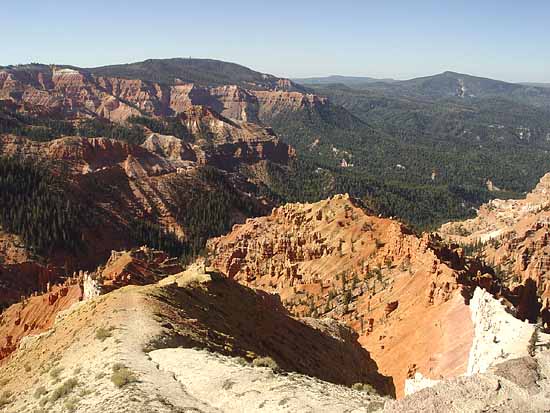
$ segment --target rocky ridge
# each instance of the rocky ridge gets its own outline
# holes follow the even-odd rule
[[[164,278],[159,284],[128,286],[84,300],[64,311],[44,334],[25,338],[15,353],[5,359],[0,374],[4,393],[2,407],[24,411],[42,406],[49,409],[98,412],[105,411],[165,412],[190,409],[201,412],[242,411],[245,400],[245,412],[269,404],[273,411],[285,411],[291,406],[299,412],[311,408],[321,411],[348,411],[350,405],[363,412],[379,410],[386,400],[373,391],[355,390],[337,384],[369,383],[384,392],[391,391],[391,381],[378,373],[375,364],[349,333],[339,334],[344,329],[327,320],[327,333],[318,322],[314,328],[289,316],[274,296],[251,290],[213,272],[194,266],[185,272]],[[204,381],[208,376],[221,380],[219,389],[212,389],[212,381]],[[118,382],[117,371],[125,371],[127,381]],[[200,370],[201,374],[185,378],[184,374]],[[247,386],[245,399],[238,389]],[[83,351],[88,362],[82,363]]]
[[[112,252],[111,256],[105,265],[92,272],[81,271],[63,279],[57,278],[58,283],[48,279],[41,279],[36,290],[27,296],[20,297],[21,301],[9,307],[0,314],[0,361],[16,350],[21,340],[25,337],[42,333],[49,330],[53,326],[58,315],[85,299],[90,299],[127,285],[144,285],[154,283],[162,278],[183,270],[176,260],[171,259],[163,252],[153,250],[145,247],[122,252]]]
[[[257,185],[262,185],[262,179],[246,178],[234,169],[266,162],[280,162],[283,166],[293,155],[293,150],[264,128],[227,120],[205,108],[190,111],[187,120],[207,135],[208,142],[188,143],[173,136],[150,134],[142,145],[134,145],[126,142],[104,138],[67,137],[45,142],[38,142],[11,135],[0,136],[0,153],[4,156],[32,159],[57,176],[63,187],[77,203],[86,204],[86,209],[96,213],[95,218],[89,218],[83,222],[83,241],[87,251],[80,256],[66,251],[55,251],[48,257],[45,265],[38,264],[25,248],[15,246],[14,235],[6,234],[6,240],[1,243],[6,257],[0,268],[6,288],[0,295],[0,302],[13,302],[33,288],[45,284],[40,279],[57,280],[67,263],[70,269],[92,269],[107,259],[111,251],[130,248],[137,244],[126,228],[136,219],[153,223],[183,240],[189,231],[179,217],[181,208],[185,206],[185,194],[194,191],[203,191],[205,195],[221,185],[257,214],[268,210],[269,201],[257,195]],[[227,208],[230,222],[242,222],[245,212],[237,205]],[[212,179],[203,173],[204,168],[217,168]],[[206,150],[202,145],[210,145]]]
[[[477,217],[467,221],[447,223],[439,229],[439,233],[447,240],[469,246],[484,256],[485,260],[498,269],[499,275],[516,296],[511,299],[518,306],[519,318],[535,321],[540,315],[544,324],[550,327],[550,279],[548,275],[550,270],[550,173],[542,178],[536,188],[523,199],[499,200],[491,201],[480,208]]]
[[[432,379],[456,376],[467,372],[468,354],[474,334],[468,302],[476,285],[481,285],[490,290],[494,287],[492,277],[480,262],[467,260],[460,249],[449,249],[428,234],[418,237],[399,222],[368,215],[356,201],[343,195],[313,204],[290,204],[273,210],[270,216],[246,220],[246,224],[235,226],[228,235],[209,241],[209,256],[213,266],[245,285],[280,294],[283,303],[295,316],[331,317],[344,321],[359,334],[361,344],[371,352],[382,372],[394,378],[398,396],[403,396],[405,380],[418,372]]]
[[[206,106],[226,117],[240,121],[259,122],[263,113],[274,113],[284,110],[296,110],[313,105],[323,106],[328,104],[326,99],[305,93],[286,79],[279,79],[273,83],[266,83],[267,87],[246,89],[238,85],[204,86],[193,83],[176,82],[170,85],[136,79],[130,79],[94,75],[84,69],[41,66],[33,70],[18,66],[0,69],[0,99],[16,105],[18,110],[26,113],[46,115],[61,115],[65,118],[98,117],[117,122],[122,122],[133,116],[145,115],[152,116],[175,116],[195,105]]]

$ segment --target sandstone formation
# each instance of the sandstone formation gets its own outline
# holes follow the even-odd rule
[[[407,413],[426,412],[430,413],[449,412],[530,412],[546,412],[550,403],[550,352],[546,351],[534,357],[525,357],[504,362],[492,368],[486,373],[446,380],[416,393],[401,400],[387,402],[383,411],[390,413]]]
[[[306,107],[328,105],[326,99],[307,93],[287,79],[273,79],[260,85],[250,85],[250,89],[245,89],[240,86],[228,85],[208,87],[190,83],[175,82],[171,85],[167,85],[135,79],[126,79],[114,77],[96,76],[83,69],[46,67],[42,66],[36,68],[14,67],[0,69],[0,100],[13,104],[21,111],[32,114],[49,115],[61,115],[65,118],[99,117],[116,122],[122,122],[133,116],[145,115],[152,116],[172,116],[180,114],[194,105],[206,106],[226,117],[236,120],[257,123],[264,116],[269,116],[285,110],[297,110]]]
[[[497,269],[498,274],[513,293],[511,300],[518,308],[518,316],[522,319],[528,319],[534,322],[540,315],[548,328],[550,325],[550,245],[550,174],[546,174],[540,181],[536,188],[523,199],[513,200],[493,200],[481,207],[476,218],[462,222],[454,222],[443,225],[439,231],[445,239],[472,247]]]
[[[280,294],[283,303],[295,316],[331,317],[344,321],[360,335],[360,342],[374,357],[383,373],[393,377],[398,396],[402,396],[405,380],[418,372],[430,379],[455,376],[465,373],[474,332],[468,301],[476,285],[483,283],[487,289],[492,289],[492,278],[480,262],[467,260],[460,250],[452,250],[440,244],[438,239],[426,234],[419,238],[399,222],[368,215],[354,199],[342,195],[314,204],[289,204],[275,209],[270,216],[248,220],[245,224],[235,226],[230,234],[209,241],[211,264],[230,277],[246,285]]]
[[[23,241],[18,236],[0,231],[0,310],[12,304],[20,301],[21,297],[31,295],[34,291],[38,291],[42,292],[46,290],[48,284],[52,285],[61,281],[60,275],[57,269],[50,265],[46,265],[36,262],[31,252],[24,245]]]

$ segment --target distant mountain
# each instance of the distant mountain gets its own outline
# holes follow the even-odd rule
[[[352,87],[356,86],[360,86],[368,83],[385,82],[389,83],[397,81],[393,79],[380,79],[369,77],[356,77],[352,76],[330,75],[332,76],[320,77],[298,78],[291,79],[296,83],[304,85],[320,85],[341,84]]]
[[[448,71],[439,74],[402,81],[386,82],[369,82],[354,86],[358,89],[373,91],[389,96],[427,99],[456,98],[468,99],[491,98],[499,97],[517,102],[546,108],[550,108],[550,88],[507,82]],[[348,88],[354,85],[347,84]]]
[[[183,83],[193,83],[204,86],[215,86],[233,84],[252,89],[264,89],[271,90],[276,88],[288,90],[303,90],[303,88],[285,79],[258,72],[237,64],[217,60],[188,58],[173,58],[169,59],[150,59],[140,62],[91,68],[86,69],[91,73],[98,76],[120,77],[168,84]]]
[[[545,83],[527,82],[521,82],[520,84],[524,85],[525,86],[541,87],[546,88],[550,88],[550,83]]]
[[[254,136],[271,129],[299,153],[290,163],[264,162],[252,168],[239,161],[225,165],[225,169],[244,168],[247,175],[268,186],[265,196],[274,201],[315,201],[344,191],[368,201],[380,213],[423,227],[469,216],[475,207],[495,196],[488,188],[487,181],[516,197],[532,188],[544,173],[550,171],[550,105],[550,89],[509,83],[452,72],[404,81],[378,81],[371,78],[329,77],[326,84],[304,86],[287,79],[261,73],[237,64],[205,59],[150,59],[130,64],[83,69],[72,66],[30,64],[0,68],[0,132],[26,136],[34,140],[47,141],[67,135],[101,136],[124,140],[140,145],[151,132],[175,136],[193,143],[217,130],[222,141],[224,132],[234,140],[247,130]],[[207,114],[208,128],[201,126],[190,133],[186,115],[190,111]]]

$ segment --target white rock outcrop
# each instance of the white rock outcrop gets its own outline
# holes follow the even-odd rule
[[[83,300],[88,300],[100,296],[102,292],[102,284],[100,280],[95,273],[81,272],[80,271],[80,275],[83,281]]]
[[[504,361],[529,355],[530,342],[535,330],[535,326],[517,319],[506,311],[504,306],[488,292],[478,287],[475,291],[470,303],[471,316],[474,327],[474,337],[468,361],[467,375],[486,372],[490,367]]]

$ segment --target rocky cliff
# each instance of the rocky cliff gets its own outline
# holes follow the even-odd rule
[[[468,302],[475,285],[482,284],[488,289],[492,289],[492,278],[478,261],[466,261],[461,250],[450,250],[428,234],[418,237],[399,222],[368,215],[358,203],[347,196],[341,195],[315,204],[292,204],[274,209],[270,216],[248,220],[244,225],[235,226],[229,235],[211,240],[208,244],[212,265],[241,283],[268,291],[279,293],[285,306],[296,316],[332,317],[344,321],[360,335],[360,341],[376,360],[382,372],[393,377],[398,395],[402,395],[406,378],[420,372],[426,377],[437,379],[459,375],[466,372],[469,352],[474,334]]]
[[[256,122],[265,114],[272,114],[285,110],[297,110],[307,106],[322,106],[327,104],[326,99],[309,94],[286,79],[278,79],[267,82],[259,88],[254,85],[249,89],[234,84],[218,85],[200,85],[196,83],[176,81],[168,84],[162,84],[137,78],[125,78],[95,75],[84,69],[41,66],[0,68],[0,99],[13,104],[23,113],[61,116],[65,118],[99,117],[120,123],[132,116],[144,115],[151,116],[173,116],[183,112],[194,105],[206,106],[226,117],[239,121]]]
[[[80,271],[69,277],[40,280],[40,290],[18,298],[19,302],[9,307],[0,314],[0,361],[16,350],[19,344],[24,337],[40,334],[50,329],[59,315],[81,301],[92,298],[127,285],[144,285],[153,283],[164,277],[180,272],[182,268],[175,259],[170,259],[166,253],[145,247],[141,247],[130,251],[112,252],[110,259],[104,265],[91,272]],[[20,274],[21,279],[25,274]]]
[[[486,261],[494,265],[503,281],[513,292],[511,299],[518,307],[518,317],[535,321],[541,316],[546,326],[550,326],[550,279],[548,275],[550,270],[550,174],[546,174],[540,181],[536,188],[523,199],[509,200],[493,200],[481,207],[476,218],[462,222],[454,222],[443,225],[439,231],[447,240],[468,246],[484,256]]]

